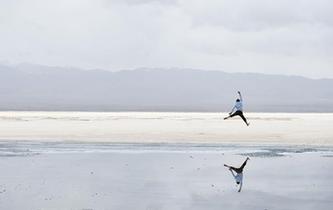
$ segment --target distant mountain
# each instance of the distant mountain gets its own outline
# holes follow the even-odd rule
[[[333,112],[333,79],[311,79],[295,76],[270,75],[250,73],[228,73],[217,71],[209,71],[186,69],[139,69],[114,72],[99,70],[86,70],[25,64],[14,67],[10,66],[0,65],[0,110],[65,110],[98,111],[229,111],[233,105],[236,98],[236,93],[239,89],[243,94],[245,111],[253,111],[302,112]]]

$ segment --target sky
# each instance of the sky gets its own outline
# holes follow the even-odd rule
[[[190,68],[208,70],[219,70],[229,72],[253,72],[271,74],[299,75],[314,78],[333,78],[333,1],[328,0],[175,0],[18,0],[0,0],[0,64],[18,64],[24,62],[54,66],[77,67],[87,69],[103,69],[113,71],[146,67],[151,68]]]

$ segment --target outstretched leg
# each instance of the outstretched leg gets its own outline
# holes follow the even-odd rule
[[[243,113],[240,113],[239,115],[243,120],[246,124],[248,127],[249,125],[249,123],[248,123],[246,118],[244,117]]]
[[[237,169],[240,170],[242,172],[246,164],[249,159],[248,156],[245,161],[243,163],[240,168]]]
[[[243,170],[246,164],[249,159],[248,156],[245,161],[243,163],[239,168],[235,168],[235,167],[224,164],[224,166],[229,168],[230,169],[231,169],[237,173],[242,173]]]
[[[231,114],[227,117],[224,118],[224,120],[229,119],[227,118],[231,118],[240,114],[239,113],[237,110],[235,113]]]
[[[242,171],[238,169],[240,168],[236,168],[231,166],[231,167],[228,168],[231,169],[237,173],[241,173]]]
[[[239,169],[241,168],[235,168],[235,167],[224,164],[225,167],[227,167],[232,170],[236,172],[236,173],[240,173],[243,172]]]

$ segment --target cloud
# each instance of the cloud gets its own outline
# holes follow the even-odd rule
[[[211,25],[223,27],[233,30],[262,30],[266,28],[285,27],[289,27],[298,24],[324,24],[330,26],[333,24],[333,17],[331,13],[333,5],[329,0],[309,1],[293,1],[283,0],[279,1],[269,0],[254,0],[250,1],[242,0],[229,1],[223,0],[211,0],[209,4],[207,4],[203,1],[194,0],[191,4],[184,5],[184,10],[193,17],[194,24],[201,25]]]
[[[22,62],[29,62],[49,65],[66,66],[76,66],[84,68],[102,68],[114,70],[143,67],[184,67],[221,70],[228,71],[247,71],[289,74],[297,74],[314,77],[333,77],[332,67],[333,43],[332,39],[333,35],[333,2],[326,0],[279,1],[265,0],[237,0],[233,1],[217,0],[77,0],[68,1],[64,0],[55,1],[35,0],[14,0],[0,2],[0,60],[7,60],[15,63]]]
[[[105,3],[108,5],[110,5],[114,3],[125,4],[130,5],[134,5],[151,4],[157,4],[170,5],[177,4],[178,1],[176,0],[104,0],[104,4]]]

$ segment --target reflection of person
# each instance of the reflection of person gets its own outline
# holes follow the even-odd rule
[[[239,97],[239,99],[238,97],[234,106],[229,114],[229,116],[224,118],[225,121],[227,119],[233,117],[237,115],[241,117],[248,127],[249,125],[249,124],[243,114],[243,106],[242,101],[243,103],[242,97],[240,91],[238,91]],[[235,109],[236,111],[233,114],[233,112]]]
[[[238,192],[240,192],[242,188],[243,178],[243,170],[246,164],[249,159],[248,157],[247,157],[243,164],[242,163],[241,167],[237,168],[224,164],[225,167],[228,167],[236,181],[237,185],[239,185],[239,189]],[[237,173],[235,174],[234,175],[234,170]]]

